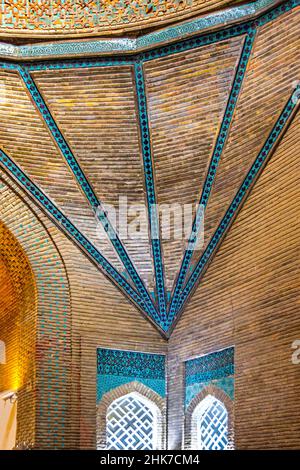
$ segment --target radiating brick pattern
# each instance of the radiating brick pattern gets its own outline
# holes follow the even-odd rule
[[[234,196],[272,129],[282,110],[291,95],[300,74],[299,52],[300,44],[300,8],[297,8],[272,22],[259,28],[258,33],[236,110],[228,140],[222,155],[205,215],[205,246],[206,246],[221,220]],[[193,259],[193,264],[200,255],[196,254]]]
[[[62,209],[67,208],[76,224],[101,250],[112,266],[82,236],[38,191],[11,161],[5,145],[0,157],[2,165],[18,179],[59,223],[65,226],[67,234],[79,244],[116,284],[153,321],[168,335],[176,317],[213,256],[258,174],[285,125],[287,114],[277,121],[286,99],[290,96],[298,76],[297,53],[297,16],[299,12],[299,0],[291,0],[254,20],[205,34],[130,56],[102,57],[84,60],[49,61],[19,65],[2,63],[1,68],[19,71],[28,93],[48,127],[47,138],[53,138],[60,150],[56,155],[78,191],[67,201],[53,190],[53,180],[60,182],[60,191],[68,191],[64,178],[53,174],[54,164],[53,158],[43,159],[38,168],[30,168],[28,177],[45,181],[51,200],[57,198]],[[128,196],[129,210],[125,224],[127,230],[142,225],[145,239],[141,239],[141,234],[125,234],[119,225],[116,230],[125,247],[117,240],[100,242],[91,209],[86,206],[78,208],[77,195],[82,196],[78,184],[95,210],[98,204],[98,198],[92,187],[104,203],[116,201],[120,196]],[[190,255],[183,257],[191,224],[186,223],[182,234],[182,211],[189,212],[185,204],[197,202],[202,192],[201,202],[208,203],[205,215],[205,252],[197,250],[190,265]],[[149,208],[157,202],[164,206],[164,228],[171,218],[169,234],[162,230],[162,241],[149,242],[147,219],[150,215],[141,208],[145,201],[145,186]],[[101,211],[100,217],[109,232],[105,211]],[[286,38],[282,32],[288,22],[291,32]],[[30,74],[35,76],[42,93],[38,90]],[[295,105],[290,99],[287,110],[291,112]],[[4,87],[4,109],[7,103],[7,91]],[[131,203],[141,204],[133,213]],[[268,41],[279,29],[276,41]],[[151,299],[157,300],[157,313]],[[248,173],[249,167],[255,161],[255,167]],[[265,92],[269,86],[270,92],[266,97]],[[141,166],[141,148],[144,162]],[[282,77],[281,70],[288,71]],[[40,116],[34,108],[35,117]],[[170,309],[165,307],[169,300]]]
[[[61,209],[71,220],[96,246],[100,246],[106,256],[115,263],[115,267],[122,269],[118,258],[110,244],[106,239],[101,242],[97,235],[97,223],[92,211],[77,184],[75,179],[68,168],[60,152],[54,143],[41,117],[28,96],[17,72],[0,70],[0,84],[1,90],[0,111],[0,148],[6,152],[27,174]]]
[[[119,208],[122,212],[121,217],[128,206],[128,221],[129,227],[117,225],[119,235],[132,260],[146,284],[153,290],[153,267],[150,255],[150,248],[147,224],[144,239],[138,241],[132,237],[130,225],[136,230],[133,225],[145,203],[143,167],[140,151],[132,72],[131,67],[104,67],[106,68],[86,69],[78,70],[37,72],[33,74],[37,84],[44,96],[59,126],[68,140],[86,175],[93,187],[100,201],[107,206],[109,215],[109,205],[116,209],[116,222],[120,225]],[[112,223],[115,218],[111,217]],[[147,216],[143,220],[147,221]]]
[[[145,65],[148,102],[158,204],[178,204],[174,208],[175,214],[180,215],[183,203],[195,206],[199,202],[213,148],[223,116],[241,49],[243,38],[237,38],[201,48],[202,49],[151,61]],[[174,228],[174,216],[171,215],[171,239],[163,241],[163,248],[167,285],[170,292],[179,269],[186,243],[180,236],[182,232],[182,224],[175,223],[178,228]],[[161,218],[162,225],[167,222],[167,218]]]
[[[20,365],[26,377],[26,388],[19,391],[19,427],[17,441],[19,447],[92,449],[96,447],[97,412],[96,407],[96,348],[111,348],[168,355],[167,393],[169,449],[181,448],[183,440],[182,431],[187,429],[184,419],[184,361],[235,345],[235,444],[237,448],[299,448],[299,366],[291,363],[292,342],[298,338],[299,325],[299,151],[300,119],[298,115],[260,177],[211,264],[168,342],[148,321],[145,311],[139,312],[130,302],[86,257],[53,223],[7,176],[3,176],[16,193],[1,184],[0,218],[17,239],[26,253],[36,281],[38,308],[36,313],[33,283],[28,282],[25,307],[32,307],[20,329],[25,339],[30,336],[30,344],[24,344],[31,364],[28,368],[23,357]],[[258,27],[253,51],[233,119],[231,130],[217,173],[206,214],[206,235],[211,237],[250,165],[256,157],[299,77],[299,8],[294,0],[282,5],[264,26],[256,22],[227,28],[131,57],[138,68],[145,59],[145,73],[157,190],[162,201],[177,199],[181,203],[199,198],[241,46],[242,37],[228,40],[228,34],[250,33],[254,38],[254,26]],[[135,202],[144,198],[136,101],[132,72],[122,59],[100,57],[99,64],[109,60],[109,67],[93,68],[95,62],[87,60],[84,67],[76,59],[72,69],[69,61],[38,64],[41,69],[57,68],[35,74],[51,110],[69,141],[92,182],[104,198],[114,198],[117,190],[125,190]],[[0,70],[0,145],[91,239],[95,240],[93,214],[61,154],[16,73]],[[0,306],[4,315],[19,315],[9,263],[10,255],[1,266]],[[153,275],[148,248],[134,242],[131,254],[144,276]],[[183,246],[165,252],[165,263],[175,280]],[[124,270],[107,243],[102,250],[119,270]],[[25,260],[23,267],[16,266],[25,283],[29,272]],[[137,382],[132,382],[117,392],[134,390]],[[95,142],[105,157],[102,162],[94,148]],[[33,62],[24,66],[24,77],[34,66]],[[7,234],[5,244],[12,252],[13,244]],[[214,394],[217,390],[210,384],[204,391]],[[32,360],[32,344],[36,346],[36,362]],[[222,390],[219,399],[224,402],[227,394]],[[22,253],[17,251],[17,261],[22,264]],[[20,67],[1,62],[0,67]],[[163,59],[148,62],[150,55]],[[176,161],[177,149],[184,160]],[[109,397],[117,398],[116,387]],[[12,171],[0,160],[6,172]],[[293,6],[293,12],[282,13]],[[104,186],[109,175],[109,186]]]
[[[200,353],[204,354],[235,344],[235,444],[237,449],[299,449],[299,402],[298,397],[300,392],[299,365],[293,365],[291,359],[293,341],[297,339],[300,326],[299,313],[299,240],[300,232],[299,219],[300,215],[299,166],[298,162],[300,129],[300,117],[299,112],[284,139],[265,169],[194,295],[171,337],[169,344],[169,367],[176,378],[169,383],[169,443],[171,447],[180,447],[182,438],[180,429],[183,421],[183,387],[181,362]]]

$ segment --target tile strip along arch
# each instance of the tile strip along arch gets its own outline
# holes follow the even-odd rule
[[[53,222],[74,242],[84,251],[96,265],[108,277],[124,292],[135,305],[139,307],[141,311],[152,319],[158,327],[160,326],[159,319],[156,310],[149,312],[145,309],[145,303],[138,293],[133,289],[123,276],[118,273],[118,272],[101,253],[72,223],[46,195],[39,188],[36,184],[32,182],[29,178],[13,161],[7,154],[0,149],[0,164],[19,184],[46,212]]]
[[[115,250],[128,273],[141,297],[145,303],[145,308],[151,312],[154,308],[152,300],[119,237],[109,220],[100,200],[97,197],[87,178],[75,157],[71,149],[57,125],[50,112],[32,77],[25,66],[19,66],[18,71],[36,107],[40,113],[48,129],[52,135],[65,160],[77,182],[83,191],[90,205],[97,216],[109,238]]]
[[[220,129],[211,158],[205,182],[200,199],[198,208],[194,219],[190,236],[188,242],[188,247],[185,251],[179,273],[176,282],[168,314],[169,322],[176,314],[181,292],[188,270],[192,256],[194,252],[194,247],[196,246],[203,216],[202,211],[206,208],[218,166],[227,138],[229,134],[233,116],[245,75],[249,59],[254,43],[256,30],[252,29],[245,38],[239,62],[228,100]]]
[[[287,127],[299,108],[299,104],[300,84],[298,84],[290,97],[257,157],[236,194],[223,218],[210,241],[205,251],[201,257],[189,278],[181,294],[178,308],[176,316],[177,318],[184,305],[195,288],[200,278],[212,256],[215,252],[220,241],[230,226],[242,205],[245,201],[253,184],[267,162],[276,146],[283,135]]]

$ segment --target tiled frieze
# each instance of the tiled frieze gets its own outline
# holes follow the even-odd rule
[[[116,420],[111,421],[111,433],[115,430],[117,434],[110,440],[107,426],[111,407],[118,402],[115,400],[132,400],[134,396],[138,399],[146,400],[145,404],[151,407],[155,406],[157,411],[156,422],[156,445],[159,450],[165,447],[166,427],[166,389],[165,366],[165,355],[123,350],[97,348],[97,448],[113,448],[131,448],[132,444],[127,441],[126,427],[131,419],[135,420],[134,431],[130,435],[129,441],[134,441],[133,435],[141,425],[140,433],[147,428],[146,417],[140,410],[137,417],[133,412],[132,403],[127,402],[130,409],[129,413],[133,413],[130,419],[126,412],[123,424],[118,419],[122,420],[121,416]],[[117,447],[113,445],[118,435],[120,439]],[[117,431],[119,423],[121,428]],[[145,448],[149,448],[145,442]]]
[[[163,355],[128,351],[114,350],[99,348],[97,350],[97,401],[101,400],[104,394],[119,386],[132,382],[139,382],[150,388],[162,397],[165,397],[166,392],[165,373],[165,356]]]

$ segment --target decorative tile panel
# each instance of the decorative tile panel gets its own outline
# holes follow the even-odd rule
[[[97,402],[101,400],[103,394],[121,385],[135,381],[137,381],[152,389],[162,397],[165,397],[166,390],[165,379],[165,356],[163,355],[128,351],[114,350],[99,348],[97,350]]]
[[[233,400],[234,398],[234,347],[229,348],[190,360],[185,363],[185,406],[187,407],[195,396],[203,390],[206,386],[213,385],[221,389]]]
[[[278,94],[276,114],[270,108],[267,113],[274,120],[247,164],[233,159],[233,169],[226,177],[228,182],[224,187],[234,180],[233,170],[238,167],[241,173],[225,206],[223,199],[215,190],[218,183],[218,173],[228,173],[228,164],[222,172],[222,157],[232,139],[233,127],[236,120],[240,121],[238,129],[247,123],[245,130],[240,133],[248,144],[248,114],[244,112],[239,118],[237,108],[245,98],[246,83],[249,78],[247,62],[256,64],[250,75],[263,79],[269,68],[257,60],[259,38],[266,34],[263,44],[279,30],[289,27],[290,51],[297,51],[300,6],[300,0],[288,0],[254,19],[222,29],[204,33],[195,30],[192,37],[180,36],[180,40],[145,50],[139,54],[115,56],[35,62],[0,62],[1,76],[5,86],[10,76],[19,83],[18,74],[22,77],[28,92],[10,87],[1,101],[5,131],[5,141],[1,142],[0,164],[32,196],[48,215],[127,296],[165,335],[169,334],[184,306],[243,204],[285,130],[287,125],[296,112],[300,85],[292,85],[298,81],[297,61],[282,52],[279,46],[275,48],[276,64],[268,66],[273,74],[282,75],[273,87]],[[194,260],[188,253],[172,276],[178,280],[172,291],[166,284],[164,248],[159,237],[151,241],[152,253],[148,248],[148,258],[152,258],[155,273],[150,282],[145,284],[140,267],[124,247],[118,235],[110,241],[119,258],[114,260],[95,244],[88,226],[88,217],[83,220],[82,213],[75,199],[75,192],[82,198],[78,185],[89,203],[88,210],[101,206],[101,201],[96,186],[97,170],[91,178],[81,167],[74,144],[69,142],[68,129],[61,130],[56,120],[58,116],[51,110],[33,78],[34,72],[43,70],[59,75],[63,69],[66,77],[75,72],[70,69],[81,69],[82,74],[103,73],[92,69],[99,69],[104,67],[127,68],[132,75],[132,95],[136,100],[137,121],[140,125],[140,146],[144,164],[139,179],[140,188],[144,186],[149,208],[157,202],[157,191],[159,175],[156,171],[152,119],[148,111],[151,107],[147,78],[147,67],[154,67],[156,60],[160,63],[164,60],[180,60],[180,54],[195,54],[209,44],[213,51],[226,42],[234,43],[243,39],[244,44],[237,71],[226,101],[226,109],[217,127],[219,131],[207,171],[203,173],[201,182],[197,181],[202,202],[210,208],[211,200],[216,199],[216,206],[224,208],[224,213],[217,217],[217,211],[212,211],[214,220],[209,224],[209,239],[203,251]],[[30,119],[34,120],[36,126],[28,126],[28,118],[24,117],[24,110],[8,109],[7,100],[13,93],[27,103],[29,94],[35,106],[30,110]],[[29,155],[23,158],[25,146],[22,141],[26,128],[39,134],[34,145],[29,137]],[[186,170],[179,164],[176,173],[169,186],[170,192],[178,187],[178,182]],[[255,102],[258,127],[262,128],[266,121],[259,105]],[[110,231],[109,221],[103,209],[99,216],[105,230]],[[105,167],[102,173],[114,183],[118,175],[118,168],[111,174]],[[150,230],[155,234],[159,233],[159,218],[155,216]],[[56,157],[51,164],[45,147],[46,143]],[[67,193],[66,181],[70,181],[75,188]],[[139,247],[139,261],[144,264],[143,249]],[[22,133],[14,131],[17,120],[22,128]],[[56,166],[58,160],[61,165],[59,179]],[[288,69],[289,74],[280,74],[284,66]],[[60,98],[69,104],[68,94]],[[20,138],[18,147],[10,144]],[[245,160],[246,152],[241,152],[240,158]],[[36,127],[43,116],[43,126]],[[48,161],[41,165],[41,155]],[[113,128],[119,125],[115,122],[111,129],[113,142]],[[61,193],[58,184],[66,188]],[[113,118],[119,117],[112,111]]]
[[[77,33],[93,33],[98,32],[110,34],[114,31],[138,29],[152,25],[166,23],[173,19],[183,18],[194,15],[198,12],[209,11],[215,6],[215,0],[140,0],[134,1],[116,0],[1,0],[0,9],[0,30],[5,32],[44,34],[48,33],[66,35]],[[238,3],[238,0],[219,0],[217,6],[221,7]]]

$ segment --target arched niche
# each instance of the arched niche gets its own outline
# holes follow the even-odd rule
[[[69,283],[65,266],[62,257],[49,232],[26,197],[17,194],[15,184],[2,174],[0,189],[0,260],[2,260],[2,272],[6,271],[7,293],[18,301],[2,306],[2,317],[1,330],[8,330],[15,322],[18,327],[18,339],[14,349],[19,351],[12,367],[10,342],[0,337],[6,344],[6,366],[10,371],[2,388],[17,391],[17,417],[16,448],[24,449],[33,448],[45,448],[56,449],[68,447],[68,428],[71,403],[70,393],[66,393],[66,389],[71,388],[71,307]]]
[[[234,449],[234,411],[233,402],[227,394],[222,390],[212,385],[208,385],[199,392],[193,399],[186,410],[185,415],[184,438],[184,448],[191,450],[207,449],[210,446],[215,449],[223,447],[229,450]],[[220,428],[220,436],[216,436],[210,442],[207,436],[201,442],[201,427],[202,419],[206,420],[205,425],[208,426],[211,419],[209,413],[211,411],[216,414]],[[220,438],[226,434],[227,445],[223,445],[225,441]],[[226,433],[224,428],[226,425]]]

